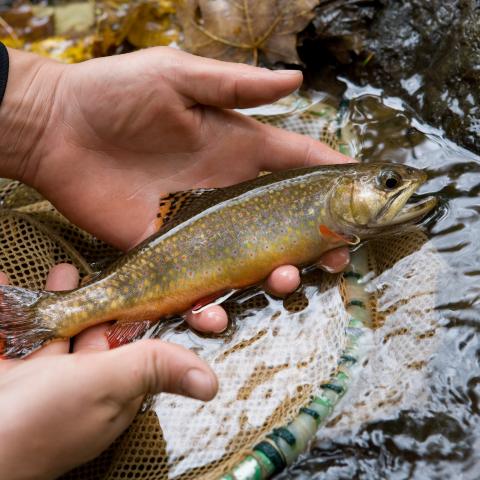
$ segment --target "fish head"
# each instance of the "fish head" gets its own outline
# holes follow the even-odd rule
[[[404,226],[416,223],[426,216],[436,205],[436,197],[428,197],[413,203],[412,195],[427,179],[426,172],[404,165],[385,163],[372,163],[353,166],[345,172],[337,181],[330,195],[329,205],[331,218],[343,232],[364,237],[381,233],[399,231]]]

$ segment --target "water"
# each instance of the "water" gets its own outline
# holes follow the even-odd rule
[[[320,431],[310,451],[295,466],[278,478],[302,479],[311,478],[334,479],[352,478],[371,479],[383,478],[396,479],[447,479],[451,478],[472,479],[480,477],[480,335],[480,314],[478,309],[480,288],[480,255],[478,238],[480,234],[480,157],[446,140],[441,132],[421,122],[399,99],[385,96],[379,90],[347,84],[346,95],[350,120],[361,142],[359,157],[362,161],[391,160],[428,170],[430,179],[419,192],[439,194],[444,205],[441,213],[430,227],[429,234],[440,255],[450,268],[441,280],[436,306],[445,328],[445,334],[439,349],[427,368],[426,383],[427,396],[423,403],[412,408],[399,411],[391,417],[366,423],[354,432],[340,432],[333,438]]]

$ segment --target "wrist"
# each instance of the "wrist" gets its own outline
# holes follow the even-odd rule
[[[34,184],[36,175],[42,155],[42,141],[51,119],[57,88],[65,65],[35,55],[20,51],[9,49],[10,64],[9,77],[3,101],[0,107],[0,177],[6,177],[20,180],[29,184]]]

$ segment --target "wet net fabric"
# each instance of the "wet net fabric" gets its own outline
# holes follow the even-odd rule
[[[301,290],[285,302],[260,294],[256,302],[265,304],[260,310],[255,307],[255,299],[245,298],[246,308],[240,315],[232,313],[236,328],[229,340],[213,341],[206,345],[187,332],[180,335],[170,334],[170,339],[196,349],[211,364],[221,381],[220,391],[214,401],[206,404],[193,400],[183,399],[169,395],[161,395],[156,402],[155,408],[164,431],[169,477],[174,478],[215,478],[239,461],[265,434],[282,425],[297,414],[300,407],[308,403],[311,396],[318,392],[319,385],[333,373],[346,340],[344,332],[348,319],[335,276],[326,278],[317,272],[307,277]],[[252,301],[253,308],[247,305]],[[189,432],[187,438],[183,432]]]
[[[426,400],[429,389],[426,374],[430,363],[442,340],[442,321],[435,309],[436,294],[440,277],[446,273],[447,267],[423,233],[417,232],[395,238],[388,238],[372,241],[366,246],[372,271],[371,279],[364,285],[373,302],[372,328],[370,337],[364,346],[365,351],[364,362],[358,370],[357,375],[347,394],[320,435],[324,437],[334,436],[338,430],[354,430],[364,423],[394,417],[400,410],[420,406]]]
[[[92,236],[71,223],[33,189],[16,181],[0,180],[0,224],[2,239],[0,251],[0,265],[3,271],[8,274],[11,283],[17,286],[39,289],[43,288],[48,271],[54,265],[61,262],[73,263],[79,270],[81,277],[91,274],[120,254],[117,250]]]
[[[225,304],[232,320],[227,333],[218,337],[202,337],[187,329],[180,321],[158,327],[155,336],[190,347],[212,365],[220,380],[220,393],[211,403],[205,403],[165,394],[159,395],[138,415],[130,428],[99,458],[65,475],[63,479],[94,480],[141,479],[214,479],[230,469],[265,435],[295,417],[335,370],[346,339],[345,330],[347,318],[344,277],[313,270],[304,274],[301,288],[285,300],[275,299],[258,290],[248,291]],[[371,241],[365,247],[371,271],[363,287],[370,293],[369,309],[372,314],[372,328],[363,346],[365,362],[356,370],[358,375],[327,426],[319,431],[319,437],[333,435],[339,429],[354,429],[363,423],[395,414],[398,410],[421,402],[424,394],[425,373],[441,339],[440,320],[434,310],[437,279],[445,268],[423,234],[417,232],[398,237]],[[0,254],[0,269],[8,274],[13,284],[33,288],[42,288],[49,268],[62,261],[73,262],[84,276],[96,271],[119,253],[115,250],[72,225],[35,191],[15,182],[2,182],[0,186],[0,233],[3,239]],[[264,121],[317,138],[345,151],[355,151],[355,143],[348,130],[329,105],[317,104],[312,109],[278,117],[262,117]]]

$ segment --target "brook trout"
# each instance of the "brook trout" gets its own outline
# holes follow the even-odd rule
[[[435,198],[429,197],[417,203],[406,204],[414,192],[426,179],[425,173],[407,166],[383,163],[310,167],[273,173],[231,187],[174,193],[161,200],[159,218],[160,230],[78,289],[65,292],[38,292],[7,286],[0,288],[0,340],[5,357],[15,357],[27,354],[49,341],[74,336],[88,327],[115,319],[117,332],[143,322],[153,322],[165,317],[185,312],[202,299],[214,298],[227,291],[239,289],[259,283],[278,266],[292,264],[300,267],[312,264],[326,251],[381,234],[396,232],[408,224],[414,224],[426,215],[436,204]]]

